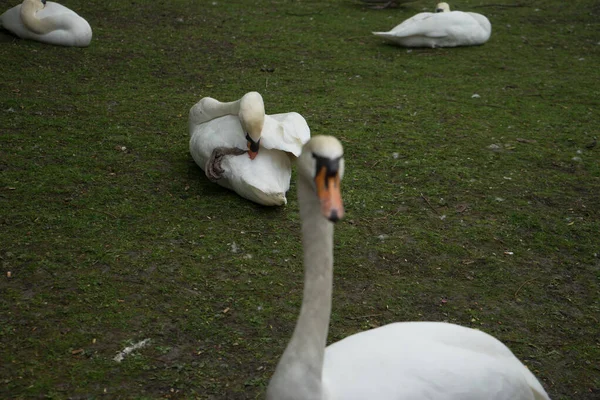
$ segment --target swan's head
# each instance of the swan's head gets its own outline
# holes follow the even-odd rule
[[[265,112],[262,96],[256,92],[250,92],[241,97],[240,104],[239,118],[246,137],[249,155],[251,159],[254,159],[259,151],[260,141],[264,124]]]
[[[449,4],[445,2],[440,2],[442,3],[438,3],[436,7],[436,13],[445,12],[450,12],[450,8]]]
[[[344,211],[340,185],[344,174],[344,167],[343,148],[339,140],[332,136],[314,136],[304,145],[302,153],[297,162],[299,178],[308,181],[320,203],[322,215],[332,222],[336,222],[343,217]]]

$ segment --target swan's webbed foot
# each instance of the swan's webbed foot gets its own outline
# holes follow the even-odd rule
[[[210,181],[215,182],[222,178],[224,171],[221,166],[222,161],[225,156],[233,155],[236,156],[248,153],[246,152],[248,151],[237,148],[218,147],[214,149],[209,159],[205,165],[205,173],[207,177]]]

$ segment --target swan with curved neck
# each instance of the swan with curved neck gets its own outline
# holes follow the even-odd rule
[[[247,141],[248,154],[250,159],[254,159],[258,153],[265,117],[265,111],[263,97],[257,92],[248,92],[238,100],[230,102],[221,102],[211,97],[203,97],[190,111],[190,124],[195,126],[219,117],[227,115],[234,115],[238,117],[244,134]]]
[[[437,13],[444,12],[450,12],[450,8],[449,4],[445,2],[442,2],[437,4],[435,12]]]
[[[57,3],[44,0],[24,0],[22,4],[13,7],[0,16],[0,25],[23,39],[29,39],[56,45],[84,47],[90,44],[92,36],[92,31],[88,22],[73,11]]]
[[[269,383],[266,395],[267,400],[412,400],[416,399],[445,400],[549,400],[548,396],[534,375],[500,341],[481,331],[447,323],[427,322],[400,322],[352,335],[327,347],[326,342],[331,310],[333,271],[333,223],[344,215],[340,190],[340,184],[344,171],[343,148],[337,139],[327,136],[315,136],[307,143],[298,161],[298,199],[302,224],[302,239],[304,259],[304,286],[302,304],[294,331]]]
[[[38,0],[26,0],[21,4],[20,14],[23,24],[33,32],[41,35],[46,34],[56,29],[51,20],[45,19],[41,19],[36,15],[38,11],[42,10],[46,4],[45,0],[40,1]]]
[[[235,191],[242,196],[263,205],[284,205],[287,201],[285,195],[288,189],[291,176],[291,161],[299,156],[303,145],[310,137],[310,130],[304,118],[296,112],[266,115],[263,97],[257,92],[248,92],[239,99],[231,102],[222,102],[210,97],[204,97],[191,108],[189,114],[190,152],[198,165],[204,169],[206,175],[210,180]]]
[[[373,34],[395,44],[406,47],[448,47],[480,45],[486,42],[491,34],[491,24],[486,17],[478,13],[455,11],[451,11],[448,2],[437,3],[434,13],[428,12],[419,13],[403,22],[387,32],[373,32]]]

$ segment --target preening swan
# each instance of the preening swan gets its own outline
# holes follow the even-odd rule
[[[486,17],[478,13],[455,11],[450,11],[449,5],[444,2],[437,5],[435,13],[424,12],[411,17],[387,32],[373,32],[373,34],[390,42],[406,47],[449,47],[479,45],[485,43],[491,35],[491,24]]]
[[[506,400],[549,400],[548,396],[534,375],[500,341],[481,331],[447,323],[429,322],[400,322],[352,335],[327,347],[326,342],[331,309],[333,268],[333,223],[344,215],[340,187],[344,171],[343,148],[337,139],[327,136],[315,136],[306,145],[297,163],[298,177],[298,198],[302,223],[302,237],[304,260],[304,288],[301,309],[293,334],[268,385],[266,400]]]
[[[24,0],[22,4],[13,7],[0,16],[0,26],[6,29],[21,38],[34,40],[55,45],[85,47],[90,44],[92,37],[92,31],[88,22],[73,11],[60,4],[44,0]]]
[[[248,92],[241,99],[230,102],[222,102],[210,97],[204,97],[189,110],[190,152],[194,160],[205,172],[208,178],[250,200],[263,205],[275,206],[287,204],[287,200],[285,194],[289,188],[291,173],[291,162],[301,154],[302,145],[310,138],[310,130],[304,118],[296,112],[266,115],[262,96],[256,92]]]

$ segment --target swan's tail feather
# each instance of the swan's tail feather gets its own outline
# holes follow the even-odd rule
[[[525,366],[523,366],[526,380],[534,395],[534,400],[550,400],[550,398],[539,381],[531,371]]]
[[[388,32],[372,32],[373,35],[389,40],[392,40],[397,36]]]
[[[266,193],[255,187],[251,187],[251,189],[253,196],[249,197],[249,199],[263,205],[268,206],[283,206],[287,204],[286,196],[284,192],[276,192]]]
[[[551,400],[550,398],[543,388],[541,388],[541,392],[539,391],[537,387],[532,387],[533,392],[535,400]],[[536,382],[539,386],[539,382],[536,381]]]

